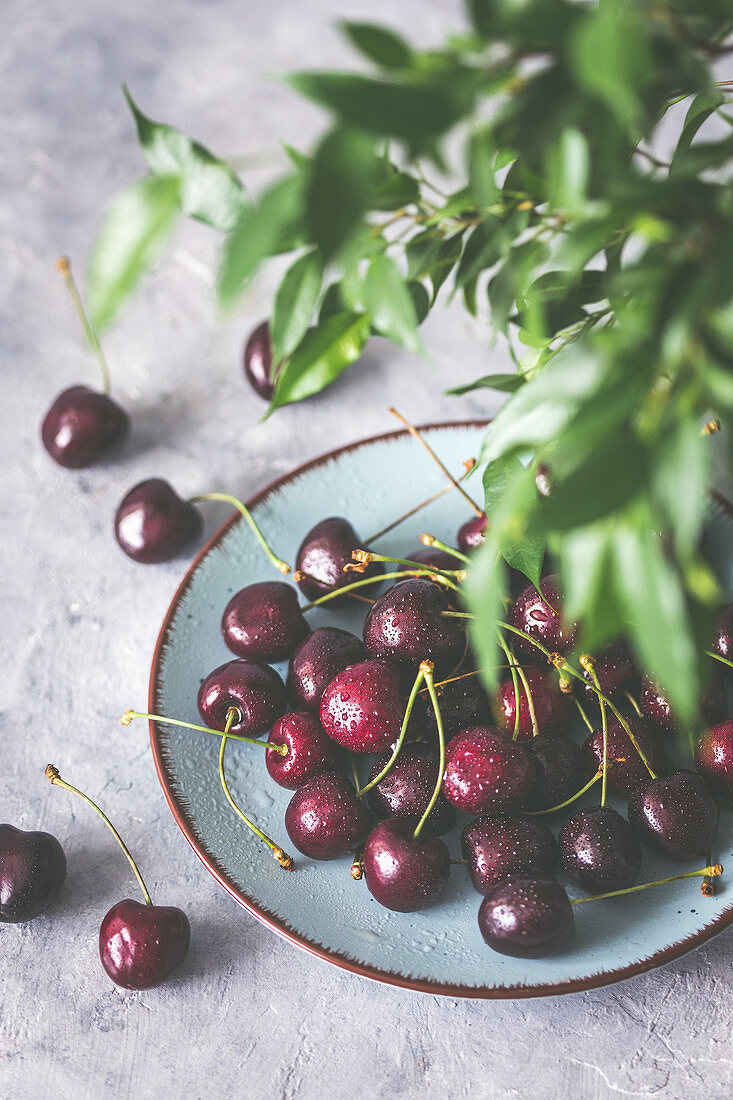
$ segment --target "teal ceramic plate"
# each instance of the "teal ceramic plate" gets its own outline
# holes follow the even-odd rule
[[[206,867],[245,909],[286,939],[343,968],[388,983],[452,997],[515,998],[575,992],[624,979],[683,955],[733,922],[733,878],[724,875],[714,899],[701,898],[698,879],[576,908],[577,936],[569,951],[546,960],[524,961],[499,955],[484,945],[477,927],[478,898],[463,867],[455,866],[447,889],[436,906],[415,914],[393,914],[374,902],[364,883],[350,880],[350,859],[318,863],[296,855],[297,871],[287,875],[229,808],[216,775],[219,739],[151,722],[152,748],[160,780],[178,825]],[[330,515],[345,515],[365,539],[445,484],[442,474],[413,438],[398,432],[354,444],[308,463],[263,491],[250,503],[257,520],[279,554],[292,562],[302,537],[315,522]],[[150,693],[150,712],[197,722],[196,694],[201,681],[213,668],[230,658],[219,630],[222,611],[232,593],[251,582],[274,577],[247,524],[236,516],[215,535],[190,568],[166,615],[153,662]],[[227,751],[227,774],[236,800],[268,833],[291,850],[282,821],[290,793],[269,781],[262,750],[230,741]],[[384,553],[403,555],[415,547],[425,529],[450,542],[469,512],[459,494],[451,492],[400,526],[377,545]],[[463,460],[478,453],[484,424],[435,425],[425,430],[432,445],[451,471],[461,473]],[[363,604],[345,611],[309,613],[312,626],[337,623],[360,634]],[[733,812],[723,814],[715,858],[733,869]],[[687,869],[644,853],[641,881],[649,881]],[[725,555],[726,528],[714,523],[711,540],[719,556]],[[729,581],[733,578],[733,555],[720,557]],[[450,843],[458,856],[458,828]]]

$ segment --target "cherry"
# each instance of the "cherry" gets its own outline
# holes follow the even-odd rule
[[[207,676],[199,689],[197,703],[203,721],[211,729],[222,731],[226,728],[228,711],[233,707],[239,712],[239,719],[228,727],[232,733],[250,736],[267,731],[286,709],[286,697],[284,684],[276,671],[266,665],[239,657],[218,667]]]
[[[452,605],[443,587],[425,579],[416,578],[397,584],[373,603],[364,623],[363,636],[365,647],[371,656],[391,659],[412,669],[417,669],[423,659],[431,660],[437,673],[450,671],[460,659],[465,649],[465,631],[461,620],[444,617],[443,612],[452,609]]]
[[[394,765],[381,782],[369,792],[368,798],[370,806],[377,818],[397,818],[412,821],[414,826],[421,818],[433,794],[438,778],[439,759],[435,750],[426,745],[416,744],[403,747]],[[428,835],[439,836],[449,831],[455,824],[456,814],[454,807],[440,794],[423,827],[423,832]],[[369,782],[377,777],[387,764],[391,753],[378,758],[372,766],[369,776]]]
[[[719,817],[718,807],[703,779],[695,773],[687,770],[678,770],[665,776],[647,780],[637,785],[630,797],[628,807],[629,820],[647,844],[672,859],[684,861],[711,850],[718,829]]]
[[[564,736],[553,734],[543,734],[526,742],[526,749],[537,764],[537,784],[524,806],[529,810],[547,810],[559,805],[580,789],[585,780],[585,771],[581,749],[575,742]]]
[[[733,661],[733,603],[729,603],[720,611],[711,644],[711,650],[720,656]]]
[[[678,721],[665,694],[649,677],[645,676],[642,681],[639,703],[643,714],[660,729],[671,732],[678,728]],[[722,721],[726,716],[726,700],[721,676],[716,671],[699,699],[699,709],[704,718],[712,724]]]
[[[45,832],[20,830],[9,824],[0,824],[0,923],[20,923],[33,919],[47,908],[59,893],[66,876],[66,859],[62,846],[54,836]]]
[[[550,574],[541,578],[539,590],[531,583],[517,597],[510,609],[508,621],[551,651],[564,654],[573,647],[578,625],[563,623],[562,612],[564,600],[557,575]],[[515,651],[531,659],[536,659],[539,652],[528,640],[512,634],[512,641]]]
[[[270,401],[274,393],[278,370],[273,371],[271,338],[269,325],[268,321],[262,321],[251,333],[246,343],[244,350],[243,362],[245,374],[253,390],[266,401]]]
[[[599,652],[594,658],[593,666],[602,692],[609,698],[613,700],[626,688],[632,685],[638,675],[632,653],[625,643],[619,642],[610,645]],[[589,682],[588,686],[584,689],[586,697],[598,704],[598,693],[590,686],[592,679],[588,671],[583,668],[583,674]]]
[[[456,540],[459,549],[465,553],[469,553],[479,547],[485,541],[485,532],[488,526],[488,518],[484,512],[479,516],[474,516],[462,524],[457,533]]]
[[[648,771],[639,754],[617,718],[609,717],[607,721],[607,758],[608,762],[607,783],[609,791],[622,797],[628,797],[637,784],[648,777]],[[657,737],[644,721],[633,715],[623,715],[625,720],[652,768],[657,773],[668,770],[668,761]],[[585,741],[582,748],[583,756],[588,772],[592,774],[603,766],[603,732],[599,726]]]
[[[440,709],[445,735],[449,738],[469,726],[485,724],[490,721],[491,713],[490,700],[483,687],[479,675],[471,675],[450,680],[437,688],[440,698]],[[438,733],[433,712],[431,707],[427,712],[426,727],[434,735]]]
[[[715,794],[729,800],[733,800],[733,721],[729,720],[712,727],[702,734],[697,743],[695,750],[695,765],[698,772],[708,784]]]
[[[479,910],[479,928],[486,943],[499,953],[522,958],[536,958],[554,954],[566,948],[575,936],[575,925],[572,907],[565,891],[554,878],[513,876],[496,885],[484,899]]]
[[[503,879],[511,875],[550,875],[554,871],[557,860],[557,843],[547,824],[508,814],[479,816],[464,827],[461,840],[462,855],[467,861],[474,888],[481,894],[486,895]]]
[[[287,745],[287,752],[284,756],[279,752],[269,750],[265,753],[267,770],[273,780],[281,786],[290,789],[296,789],[320,772],[333,770],[337,763],[337,750],[332,740],[327,737],[315,715],[304,710],[284,714],[272,727],[268,739],[273,745]]]
[[[458,808],[468,813],[479,814],[495,810],[519,808],[532,793],[536,780],[536,764],[523,745],[508,740],[489,726],[473,726],[459,733],[447,744],[443,788],[444,796]]]
[[[186,915],[180,908],[147,904],[126,898],[112,907],[102,921],[99,936],[99,951],[102,964],[109,977],[119,986],[130,989],[147,989],[162,983],[178,968],[186,956],[190,942],[190,925]]]
[[[437,547],[428,547],[422,546],[404,555],[407,561],[414,562],[439,570],[448,571],[454,571],[461,566],[460,560],[449,553]],[[408,573],[412,572],[408,566],[397,566],[398,571]]]
[[[350,632],[334,627],[320,627],[309,634],[299,643],[292,656],[287,681],[288,695],[294,708],[318,711],[325,688],[336,675],[349,665],[363,661],[366,657],[366,652],[360,639]]]
[[[229,649],[239,656],[270,662],[276,662],[288,658],[309,629],[299,605],[296,590],[288,584],[278,581],[265,581],[246,586],[233,596],[227,605],[222,618],[222,634]]]
[[[285,826],[291,841],[301,853],[313,859],[329,861],[355,849],[366,837],[373,823],[370,813],[356,796],[352,785],[341,773],[325,772],[316,776],[296,790],[288,805],[285,815]]]
[[[414,822],[394,818],[378,824],[369,835],[363,853],[364,877],[369,891],[380,904],[391,910],[399,912],[412,912],[426,908],[436,899],[448,881],[450,870],[450,857],[446,845],[437,837],[413,835]]]
[[[528,668],[523,671],[529,687],[539,733],[566,733],[571,722],[572,700],[570,696],[560,691],[557,685],[557,675],[540,668]],[[501,682],[497,693],[495,712],[499,728],[513,737],[515,729],[516,711],[516,698],[513,681],[509,676]],[[528,740],[533,738],[533,727],[525,688],[518,674],[519,689],[519,719],[516,740]]]
[[[117,542],[125,553],[135,561],[143,563],[158,563],[171,560],[183,551],[190,543],[199,538],[202,530],[201,516],[193,504],[182,499],[167,481],[159,478],[151,478],[138,483],[125,496],[118,507],[115,519],[115,531]]]
[[[60,465],[67,468],[85,468],[97,462],[122,443],[129,433],[130,423],[127,413],[106,393],[94,390],[85,385],[75,385],[66,389],[57,396],[46,413],[42,423],[41,434],[43,445],[51,457]]]
[[[331,517],[321,521],[312,528],[301,544],[297,554],[295,579],[309,600],[315,600],[354,582],[354,575],[343,568],[348,564],[354,565],[353,551],[362,547],[362,541],[350,523],[342,517]],[[384,572],[384,565],[380,562],[371,562],[360,576],[376,578]],[[341,605],[349,596],[335,598],[330,602],[335,606]]]
[[[357,753],[384,752],[398,739],[401,730],[405,709],[405,695],[400,669],[386,662],[377,660],[368,660],[347,667],[328,684],[321,699],[320,716],[322,726],[330,738],[343,747]]]
[[[611,807],[597,807],[578,811],[564,825],[559,836],[560,854],[563,869],[590,893],[601,893],[625,888],[636,882],[641,866],[641,846],[638,838],[627,821]]]

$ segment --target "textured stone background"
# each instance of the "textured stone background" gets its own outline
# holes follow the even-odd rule
[[[61,387],[96,376],[52,263],[67,251],[81,269],[105,200],[142,169],[118,86],[126,79],[145,110],[194,134],[222,153],[252,158],[245,178],[255,186],[278,165],[275,136],[304,145],[318,130],[320,115],[266,76],[296,67],[336,63],[347,55],[332,25],[338,17],[385,19],[431,43],[462,18],[457,0],[285,1],[171,0],[96,3],[92,0],[4,0],[0,49],[0,264],[3,455],[0,507],[2,557],[1,818],[24,828],[50,828],[66,847],[70,871],[62,905],[27,926],[1,930],[0,1098],[254,1097],[607,1097],[727,1098],[733,1091],[730,932],[678,963],[616,987],[563,999],[510,1003],[455,1002],[401,991],[354,978],[282,942],[241,911],[208,876],[176,828],[155,778],[143,722],[124,731],[116,719],[125,708],[145,704],[149,661],[158,627],[185,563],[140,568],[122,556],[110,535],[113,509],[127,487],[152,473],[171,478],[183,494],[223,487],[245,497],[297,463],[325,449],[391,426],[385,408],[392,402],[417,421],[489,413],[492,399],[445,399],[445,385],[503,365],[481,328],[455,311],[436,315],[426,330],[436,370],[375,340],[362,365],[323,397],[258,424],[262,407],[243,384],[238,363],[243,335],[267,312],[274,279],[258,284],[235,320],[222,327],[213,315],[208,284],[216,240],[205,229],[185,226],[166,262],[105,342],[116,392],[135,419],[133,437],[116,463],[79,474],[56,469],[38,444],[38,425],[46,405]],[[194,926],[191,953],[180,974],[163,989],[127,994],[108,982],[97,961],[96,936],[103,912],[132,889],[128,870],[98,818],[42,778],[48,760],[100,799],[136,852],[155,898],[185,907]],[[227,510],[207,514],[211,532]]]

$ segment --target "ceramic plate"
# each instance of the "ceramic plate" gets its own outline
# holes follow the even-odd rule
[[[577,936],[569,951],[546,960],[524,961],[499,955],[484,945],[476,925],[479,902],[464,867],[453,866],[450,883],[436,906],[414,914],[394,914],[376,904],[363,882],[351,881],[349,857],[331,862],[312,862],[291,849],[282,821],[290,793],[269,781],[261,749],[230,741],[227,750],[227,774],[237,803],[296,857],[297,871],[287,875],[228,807],[217,776],[218,738],[151,722],[153,754],[162,786],[180,828],[206,867],[245,909],[286,939],[343,968],[388,983],[452,997],[517,998],[574,992],[614,982],[678,958],[733,922],[733,875],[724,876],[713,899],[702,899],[697,880],[576,908]],[[312,461],[267,488],[251,502],[252,512],[280,556],[293,562],[300,540],[316,521],[331,515],[345,515],[365,539],[445,484],[442,474],[415,440],[400,431],[358,443]],[[231,594],[248,583],[275,577],[247,526],[237,515],[215,535],[190,568],[165,618],[152,665],[150,712],[197,722],[196,694],[203,677],[231,656],[220,635],[220,616]],[[377,543],[382,552],[401,556],[418,546],[420,532],[427,530],[450,542],[469,513],[463,498],[451,491]],[[430,443],[452,472],[461,473],[463,460],[478,453],[485,426],[479,422],[426,428]],[[308,613],[311,626],[337,624],[360,634],[364,606],[356,603],[348,611]],[[723,814],[715,858],[733,868],[733,812]],[[688,869],[645,853],[640,881],[649,881]],[[726,531],[714,525],[711,541],[721,555]],[[733,578],[733,558],[724,561],[728,581]],[[457,857],[459,827],[449,841]]]

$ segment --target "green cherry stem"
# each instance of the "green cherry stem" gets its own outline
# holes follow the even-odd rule
[[[620,896],[644,890],[649,888],[696,877],[701,877],[711,879],[718,877],[724,872],[721,864],[714,864],[698,870],[679,874],[651,882],[640,884],[615,891],[583,897],[571,900],[571,906],[587,902]]]
[[[383,555],[374,552],[361,549],[355,549],[352,554],[355,563],[344,565],[344,571],[362,572],[372,562],[395,563],[410,567],[410,571],[431,576],[438,574],[449,579],[462,577],[463,570],[443,570],[413,560]]]
[[[452,491],[455,485],[451,484],[428,497],[385,527],[365,540],[364,545],[368,547],[411,517],[429,505]],[[465,471],[457,480],[459,483],[465,479],[476,464],[476,460],[472,458],[464,461]]]
[[[722,656],[710,650],[706,651],[706,655],[711,657],[730,668],[733,668],[733,662]]]
[[[470,564],[470,560],[468,556],[455,548],[451,547],[430,534],[422,533],[420,536],[420,543],[428,547],[434,547],[452,556],[466,564]]]
[[[144,881],[135,861],[116,828],[97,804],[82,791],[63,780],[56,766],[50,763],[45,770],[45,774],[51,784],[59,786],[69,792],[78,796],[98,814],[110,830],[127,858],[139,884],[147,905],[152,905],[152,901]]]
[[[375,577],[366,577],[339,588],[333,590],[302,606],[301,611],[310,610],[343,595],[349,594],[354,590],[373,584],[377,584],[389,579],[405,579],[404,571],[386,573]],[[438,577],[438,583],[448,584],[443,578]]]
[[[520,712],[518,672],[518,663],[512,651],[507,644],[500,631],[497,631],[497,636],[500,646],[503,650],[509,663],[511,673],[515,703],[515,714],[513,735],[512,740],[517,740],[519,730]]]
[[[553,813],[568,806],[578,799],[590,789],[601,777],[602,773],[600,767],[595,775],[578,791],[565,801],[552,807],[543,810],[529,811],[523,811],[528,816],[538,816]]]
[[[423,666],[425,662],[419,668],[406,705],[399,737],[388,762],[379,774],[356,793],[360,798],[380,783],[391,770],[395,763],[402,749],[411,715],[420,686],[426,677]]]
[[[642,718],[643,716],[639,704],[632,694],[628,691],[624,691],[624,695],[632,706],[638,717]]]
[[[464,498],[478,516],[483,517],[483,511],[462,487],[449,471],[418,430],[399,412],[392,407],[388,410],[405,426],[407,430],[425,449],[448,479]]]
[[[349,753],[351,767],[355,788],[356,797],[360,797],[361,791],[360,783],[357,766],[356,755],[352,752]]]
[[[121,724],[127,726],[136,718],[145,719],[193,730],[212,734],[220,738],[226,736],[230,739],[262,747],[277,752],[281,755],[286,755],[288,751],[287,745],[279,744],[235,734],[221,732],[210,728],[180,720],[168,718],[160,715],[128,710],[120,718]]]
[[[276,555],[269,545],[249,510],[239,499],[229,494],[217,492],[196,495],[189,499],[189,503],[196,503],[210,501],[216,501],[230,504],[238,510],[248,523],[265,553],[277,570],[283,574],[287,574],[291,572],[290,566]]]
[[[109,369],[98,338],[88,319],[82,299],[71,271],[71,266],[68,257],[62,256],[57,261],[57,267],[63,278],[75,309],[83,328],[88,344],[98,360],[102,376],[104,393],[109,394],[110,390],[110,376]]]
[[[573,700],[581,718],[589,731],[594,733],[594,728],[586,712],[577,698]]]
[[[229,789],[225,775],[224,766],[224,755],[227,743],[229,739],[228,731],[239,713],[237,707],[231,707],[227,714],[225,729],[221,741],[218,764],[218,768],[221,785],[228,801],[234,811],[247,826],[250,830],[270,847],[276,860],[286,870],[291,872],[294,868],[292,857],[285,853],[283,849],[276,844],[246,816],[236,803]]]
[[[606,804],[607,790],[608,735],[606,706],[601,692],[600,683],[595,668],[593,658],[587,654],[583,654],[580,659],[581,663],[589,675],[599,695],[603,745],[602,760],[602,786],[600,807],[604,808]]]
[[[420,667],[427,685],[435,716],[438,734],[439,750],[439,761],[437,781],[431,798],[413,834],[414,839],[418,838],[423,827],[434,807],[441,790],[445,764],[445,740],[444,731],[438,698],[433,681],[433,664],[429,661],[423,661]]]

